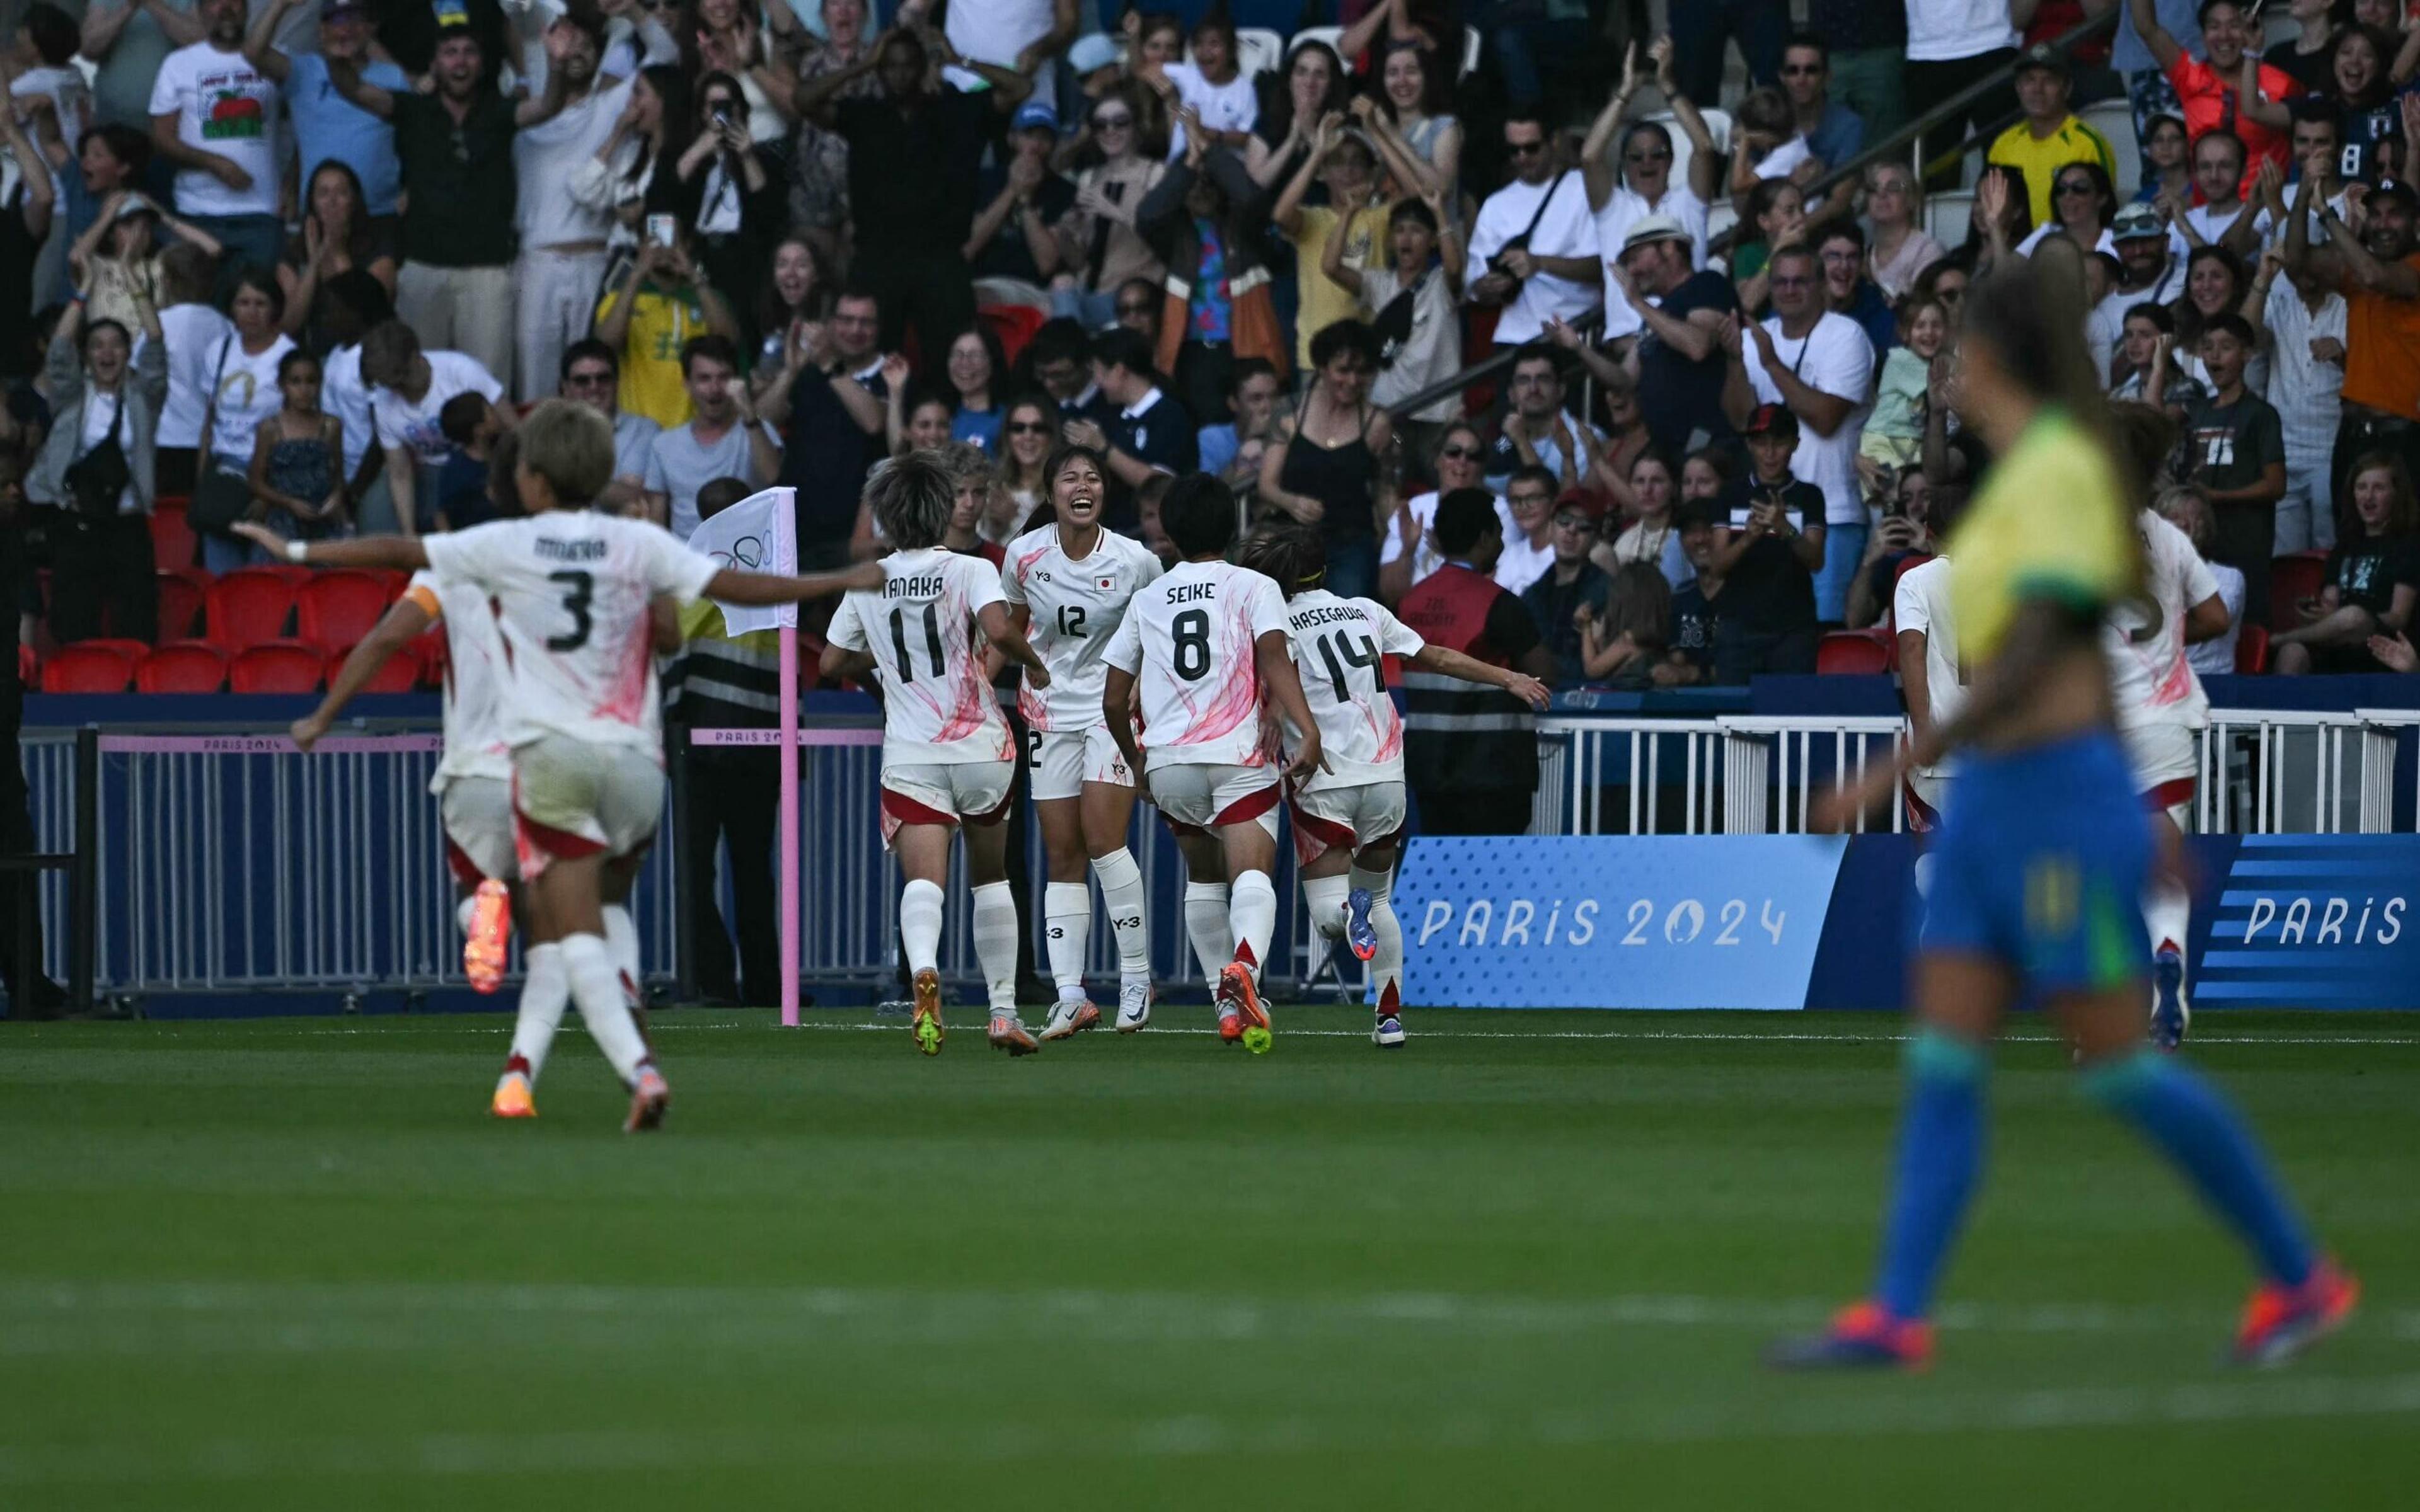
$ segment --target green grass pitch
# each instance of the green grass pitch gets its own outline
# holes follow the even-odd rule
[[[1415,1013],[1406,1050],[1374,1051],[1359,1011],[1279,1009],[1274,1054],[1221,1049],[1202,1009],[1168,1008],[1140,1039],[1099,1032],[1013,1063],[961,1008],[941,1057],[916,1056],[904,1025],[835,1017],[786,1034],[762,1014],[659,1014],[656,1038],[675,1098],[661,1137],[624,1137],[619,1091],[576,1027],[561,1041],[533,1123],[496,1124],[483,1109],[507,1035],[502,1017],[0,1026],[0,1508],[1076,1507],[2412,1507],[2420,1471],[2420,1019],[2207,1014],[2189,1055],[2248,1106],[2303,1202],[2368,1289],[2353,1327],[2286,1371],[2246,1376],[2215,1364],[2248,1283],[2243,1259],[2159,1165],[2074,1096],[2062,1052],[2030,1021],[1997,1057],[1991,1181],[1948,1280],[1938,1365],[1925,1378],[1778,1379],[1755,1364],[1769,1336],[1816,1323],[1868,1279],[1899,1094],[1897,1022],[1879,1016]]]

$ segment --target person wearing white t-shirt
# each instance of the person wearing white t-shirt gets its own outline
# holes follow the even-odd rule
[[[1282,783],[1306,778],[1322,765],[1320,737],[1293,661],[1281,592],[1267,577],[1225,561],[1237,529],[1233,492],[1214,477],[1199,472],[1178,479],[1161,501],[1162,524],[1183,561],[1134,595],[1105,653],[1104,717],[1130,769],[1141,770],[1156,805],[1187,846],[1187,926],[1206,972],[1217,979],[1216,1004],[1221,1041],[1265,1049],[1270,1021],[1257,991],[1279,912],[1273,875]],[[1291,762],[1277,764],[1264,740],[1263,697],[1303,734]],[[1146,747],[1138,744],[1133,710],[1139,690]]]
[[[256,69],[242,52],[247,12],[245,0],[202,0],[198,10],[207,30],[203,39],[166,56],[154,82],[149,104],[154,147],[177,170],[174,196],[178,212],[220,240],[227,251],[221,271],[221,289],[231,287],[235,272],[248,264],[272,270],[279,261],[285,232],[278,211],[285,147],[280,128],[280,92],[276,82]]]
[[[1377,596],[1391,607],[1413,586],[1438,569],[1445,561],[1431,534],[1441,496],[1458,489],[1485,486],[1486,446],[1480,432],[1466,422],[1454,422],[1440,434],[1431,462],[1437,487],[1413,497],[1400,509],[1381,541]],[[1495,505],[1506,539],[1520,532],[1508,505],[1499,495]]]
[[[1578,170],[1558,171],[1553,140],[1534,110],[1514,109],[1502,126],[1515,178],[1484,201],[1474,221],[1468,247],[1469,265],[1486,271],[1466,285],[1469,302],[1502,307],[1494,337],[1499,347],[1518,346],[1539,338],[1552,318],[1575,322],[1602,306],[1603,272],[1597,230],[1583,176]],[[1625,305],[1611,315],[1599,338],[1611,339],[1638,329],[1638,316]]]
[[[1954,721],[1966,697],[1951,611],[1949,558],[1942,554],[1901,573],[1895,589],[1893,609],[1897,659],[1915,741],[1924,741],[1929,731]],[[1921,834],[1937,828],[1951,774],[1946,764],[1911,769],[1902,787],[1909,830]]]
[[[540,980],[540,951],[553,950],[589,1032],[631,1093],[626,1131],[656,1129],[668,1110],[669,1089],[631,1011],[639,965],[635,929],[619,948],[609,940],[605,901],[610,877],[629,875],[653,837],[665,802],[654,648],[660,599],[685,604],[707,594],[730,604],[767,605],[805,601],[874,582],[871,571],[785,577],[727,569],[653,525],[589,508],[613,475],[612,427],[590,408],[558,399],[543,402],[522,425],[516,485],[524,516],[424,539],[396,535],[332,542],[283,542],[260,526],[239,525],[238,533],[301,564],[431,572],[485,593],[507,658],[500,712],[501,736],[510,748],[518,868],[526,887],[530,980]],[[490,1107],[497,1116],[526,1117],[535,1111],[526,1079],[508,1070]],[[552,1032],[553,1024],[534,1022],[525,981],[521,1035]]]
[[[399,319],[390,319],[371,330],[361,343],[360,374],[368,386],[398,532],[408,537],[419,534],[420,470],[441,466],[451,450],[439,421],[445,403],[461,393],[474,392],[489,399],[501,422],[509,429],[515,421],[512,406],[503,403],[504,388],[492,373],[469,355],[453,351],[423,351],[417,334]]]
[[[1943,116],[1937,126],[1924,134],[1919,162],[1946,162],[1948,165],[1927,179],[1928,190],[1954,188],[1961,169],[1955,147],[1966,138],[1970,127],[1993,126],[2019,112],[2009,73],[2021,38],[2011,20],[2011,0],[1904,0],[1907,16],[1907,64],[1903,77],[1907,117],[1920,117],[1984,81],[1998,76],[1999,85]]]
[[[1048,865],[1044,909],[1048,962],[1060,998],[1041,1039],[1062,1039],[1094,1026],[1101,1015],[1085,995],[1082,976],[1093,910],[1086,863],[1098,880],[1120,955],[1121,988],[1115,1027],[1125,1034],[1147,1025],[1152,1006],[1145,883],[1125,843],[1140,780],[1113,742],[1101,711],[1106,651],[1134,594],[1162,575],[1159,559],[1137,540],[1103,530],[1100,517],[1106,498],[1105,462],[1086,450],[1066,448],[1058,453],[1056,472],[1043,480],[1053,520],[1008,544],[1001,572],[1011,622],[1028,635],[1050,670],[1048,687],[1022,688],[1018,711],[1027,728],[1030,795]]]
[[[1222,11],[1212,11],[1198,21],[1190,38],[1190,61],[1170,63],[1164,67],[1165,94],[1172,93],[1171,111],[1189,111],[1215,146],[1224,146],[1239,154],[1247,150],[1259,108],[1254,80],[1240,70],[1235,30]],[[1184,158],[1187,148],[1187,130],[1180,121],[1171,131],[1168,160],[1173,162]]]
[[[955,478],[934,453],[912,453],[888,463],[867,483],[863,501],[892,552],[878,561],[879,582],[847,595],[831,620],[821,665],[826,678],[876,679],[885,715],[880,800],[881,830],[904,878],[897,919],[914,997],[912,1034],[922,1054],[938,1055],[945,1039],[938,964],[953,833],[963,830],[972,907],[971,935],[990,1002],[989,1041],[1016,1057],[1040,1048],[1020,1021],[1016,999],[1019,927],[1008,876],[1006,816],[1016,765],[1014,737],[999,705],[977,637],[1024,670],[1031,688],[1048,690],[1051,670],[1012,621],[998,570],[984,557],[953,552],[942,546],[956,502]]]
[[[1653,49],[1657,85],[1692,147],[1686,184],[1674,184],[1670,178],[1676,149],[1669,129],[1660,121],[1643,120],[1621,124],[1637,83],[1634,52],[1618,89],[1592,124],[1581,152],[1582,170],[1597,231],[1599,255],[1607,265],[1619,261],[1630,229],[1650,215],[1671,217],[1688,234],[1692,270],[1703,270],[1707,261],[1707,206],[1719,192],[1720,159],[1701,114],[1672,80],[1672,49],[1666,39]]]
[[[1288,795],[1302,897],[1313,927],[1326,941],[1345,944],[1357,959],[1369,963],[1374,1044],[1399,1048],[1406,1040],[1401,1018],[1402,929],[1390,903],[1391,881],[1406,821],[1403,720],[1386,683],[1385,656],[1402,657],[1406,668],[1503,689],[1544,713],[1552,696],[1538,679],[1428,641],[1372,599],[1336,596],[1326,589],[1326,553],[1315,530],[1291,526],[1257,538],[1244,548],[1239,563],[1280,583],[1288,622],[1290,651],[1319,737],[1324,764],[1292,786]],[[1283,731],[1290,739],[1301,738],[1300,726]]]
[[[1873,389],[1875,356],[1870,341],[1854,320],[1825,308],[1820,264],[1813,250],[1802,244],[1778,250],[1769,266],[1773,317],[1747,328],[1748,341],[1730,351],[1723,400],[1733,425],[1744,425],[1759,404],[1781,404],[1799,418],[1801,438],[1790,462],[1792,475],[1823,490],[1830,542],[1816,584],[1818,620],[1838,623],[1844,615],[1848,587],[1862,556],[1869,524],[1854,465],[1862,428],[1862,414]]]
[[[244,511],[252,506],[248,482],[256,428],[283,406],[277,370],[282,358],[297,345],[279,329],[284,301],[280,289],[269,270],[248,268],[238,274],[231,304],[232,331],[212,345],[204,361],[209,377],[200,444],[203,452],[196,490],[242,491]],[[205,568],[217,574],[247,564],[252,555],[240,542],[213,529],[201,532]]]
[[[942,25],[952,49],[962,58],[1009,69],[1033,79],[1034,90],[1029,100],[1055,109],[1055,59],[1074,41],[1082,26],[1078,0],[987,0],[984,3],[950,6]]]
[[[570,190],[575,172],[603,149],[630,105],[632,83],[598,75],[605,33],[600,13],[585,8],[561,11],[551,23],[540,23],[546,8],[534,6],[521,24],[559,34],[560,57],[550,66],[566,75],[563,108],[551,118],[515,133],[512,146],[518,184],[516,209],[520,249],[515,272],[515,355],[519,393],[535,395],[558,383],[565,349],[589,334],[609,261],[608,240],[617,223],[610,209],[584,202]]]

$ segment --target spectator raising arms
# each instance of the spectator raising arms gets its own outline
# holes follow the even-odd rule
[[[1351,222],[1335,218],[1320,257],[1325,275],[1354,294],[1357,309],[1380,338],[1379,373],[1371,390],[1373,404],[1390,410],[1414,395],[1456,375],[1462,366],[1461,326],[1458,314],[1466,260],[1459,233],[1437,198],[1399,200],[1387,217],[1387,257],[1357,270],[1345,262]],[[1450,393],[1398,423],[1409,438],[1414,426],[1428,427],[1448,421],[1460,412],[1460,398]]]
[[[1434,54],[1410,39],[1390,41],[1385,50],[1377,97],[1357,96],[1350,109],[1378,149],[1392,178],[1403,192],[1435,201],[1450,221],[1458,225],[1463,217],[1459,177],[1464,127],[1455,116],[1444,113],[1448,74],[1431,69]]]
[[[49,345],[46,378],[54,419],[24,485],[27,498],[54,509],[51,630],[64,643],[100,636],[106,628],[117,637],[151,641],[157,635],[156,561],[147,519],[156,500],[156,420],[167,393],[167,347],[148,294],[137,287],[132,296],[143,340],[138,356],[129,329],[114,319],[87,319],[83,302],[70,301]]]
[[[1599,255],[1609,265],[1620,259],[1636,224],[1652,216],[1671,220],[1685,232],[1690,270],[1706,267],[1708,203],[1716,195],[1720,158],[1700,113],[1673,81],[1671,42],[1669,38],[1659,39],[1649,53],[1656,70],[1656,84],[1692,147],[1688,184],[1676,186],[1670,179],[1676,150],[1669,130],[1658,121],[1643,120],[1621,126],[1637,84],[1636,45],[1627,54],[1621,85],[1592,124],[1581,150],[1583,176],[1596,226]],[[1619,128],[1619,162],[1611,159]]]
[[[1295,258],[1297,297],[1295,364],[1305,372],[1314,367],[1310,349],[1313,336],[1331,323],[1353,316],[1357,303],[1355,290],[1326,270],[1325,249],[1330,240],[1341,237],[1339,268],[1357,271],[1380,260],[1379,245],[1388,226],[1388,211],[1376,188],[1376,156],[1364,135],[1344,126],[1342,116],[1331,116],[1318,123],[1311,151],[1286,184],[1270,214],[1277,230],[1292,243]],[[1315,175],[1326,193],[1326,206],[1304,205]]]
[[[668,427],[683,424],[690,416],[690,393],[679,354],[692,338],[709,332],[736,342],[739,328],[727,301],[690,257],[687,236],[670,217],[657,217],[650,228],[650,239],[631,261],[621,285],[606,293],[597,308],[596,337],[621,355],[620,407]]]
[[[1315,134],[1331,116],[1342,116],[1348,106],[1344,69],[1335,52],[1321,40],[1297,40],[1288,53],[1285,90],[1256,118],[1244,161],[1255,180],[1265,188],[1284,184],[1312,157]]]

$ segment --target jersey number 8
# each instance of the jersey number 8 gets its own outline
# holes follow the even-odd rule
[[[1210,667],[1209,617],[1205,610],[1189,609],[1175,615],[1171,622],[1173,670],[1179,677],[1188,682],[1197,681],[1205,676]]]

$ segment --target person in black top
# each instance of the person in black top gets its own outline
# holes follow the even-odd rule
[[[2351,512],[2360,528],[2330,551],[2320,595],[2300,606],[2304,624],[2274,636],[2274,670],[2278,674],[2389,671],[2369,646],[2370,637],[2400,637],[2410,630],[2416,598],[2420,597],[2420,515],[2410,472],[2398,456],[2381,452],[2364,455],[2351,468]]]
[[[1582,660],[1582,634],[1575,614],[1584,606],[1601,613],[1606,602],[1609,579],[1588,557],[1598,536],[1595,522],[1586,506],[1575,500],[1559,504],[1551,517],[1549,537],[1554,553],[1553,566],[1520,595],[1553,659],[1556,685],[1573,686],[1586,681]]]
[[[1698,570],[1695,578],[1672,593],[1671,623],[1665,659],[1651,673],[1652,683],[1659,687],[1705,684],[1714,681],[1714,647],[1719,633],[1720,612],[1717,605],[1725,581],[1716,570],[1716,553],[1722,532],[1720,508],[1709,501],[1698,501],[1681,506],[1675,523],[1684,558]]]
[[[862,486],[877,451],[883,403],[851,372],[851,359],[838,351],[826,327],[801,321],[784,342],[783,365],[756,397],[757,416],[782,432],[783,445],[776,485],[793,488],[797,552],[803,570],[831,570],[846,564],[860,532]]]
[[[1369,384],[1378,365],[1382,343],[1373,328],[1359,320],[1335,320],[1315,334],[1309,349],[1316,376],[1297,409],[1294,434],[1283,448],[1264,452],[1259,477],[1258,498],[1320,532],[1325,547],[1327,590],[1341,597],[1371,597],[1376,591],[1377,547],[1375,506],[1380,491],[1380,461],[1393,438],[1390,419],[1368,403]]]
[[[54,207],[54,193],[48,163],[11,113],[0,111],[0,146],[12,159],[19,181],[0,207],[0,378],[28,378],[41,369],[40,333],[36,331],[32,302],[32,285],[36,260],[51,227]]]
[[[1738,307],[1737,292],[1722,272],[1693,270],[1689,234],[1672,218],[1650,215],[1632,225],[1612,272],[1620,293],[1643,322],[1630,364],[1635,371],[1642,420],[1655,447],[1676,456],[1731,433],[1721,401],[1726,363],[1719,333],[1724,318]]]
[[[1034,383],[1054,402],[1062,420],[1088,420],[1104,425],[1116,416],[1116,408],[1106,400],[1094,377],[1093,341],[1077,318],[1063,316],[1050,319],[1038,329],[1021,357]]]
[[[1181,475],[1195,471],[1199,460],[1196,424],[1181,405],[1162,391],[1149,347],[1141,337],[1125,330],[1111,330],[1096,339],[1093,360],[1094,379],[1104,402],[1116,408],[1106,423],[1087,418],[1071,419],[1061,427],[1063,441],[1105,455],[1112,494],[1107,518],[1112,528],[1131,534],[1137,520],[1133,491],[1156,473]]]
[[[857,240],[855,273],[877,291],[883,311],[882,346],[895,350],[905,329],[913,324],[922,352],[937,355],[976,317],[970,272],[963,252],[969,234],[968,208],[978,203],[980,161],[995,127],[991,116],[1010,115],[1032,93],[1032,81],[1014,70],[957,57],[937,32],[943,64],[967,68],[991,85],[982,95],[962,93],[941,85],[922,36],[912,30],[893,29],[856,64],[802,83],[795,97],[799,111],[850,144],[848,183]],[[843,99],[842,95],[869,71],[880,82],[880,97]]]
[[[550,80],[543,98],[517,101],[498,94],[481,42],[464,9],[441,9],[432,73],[434,92],[395,91],[365,82],[357,58],[328,58],[329,78],[339,94],[361,110],[394,123],[396,151],[407,199],[402,218],[403,264],[396,283],[396,313],[420,337],[424,348],[461,350],[502,378],[515,372],[512,266],[516,254],[518,177],[512,147],[518,131],[553,117],[566,101],[569,72],[561,62],[580,38],[569,26],[550,27],[545,38]]]
[[[1743,685],[1754,673],[1813,673],[1819,632],[1812,577],[1824,561],[1824,499],[1821,488],[1792,476],[1789,462],[1798,441],[1798,420],[1785,406],[1762,405],[1752,412],[1743,431],[1752,466],[1743,491],[1731,500],[1729,528],[1713,556],[1713,569],[1723,580],[1723,610],[1714,642],[1714,682]]]
[[[2230,310],[2206,320],[2198,351],[2209,378],[2209,393],[2186,406],[2185,445],[2191,458],[2191,481],[2204,489],[2214,509],[2216,532],[2211,560],[2242,570],[2246,579],[2245,618],[2251,623],[2266,625],[2269,614],[2269,579],[2273,551],[2276,504],[2287,489],[2286,459],[2279,411],[2245,385],[2245,371],[2257,345],[2248,323]]]

